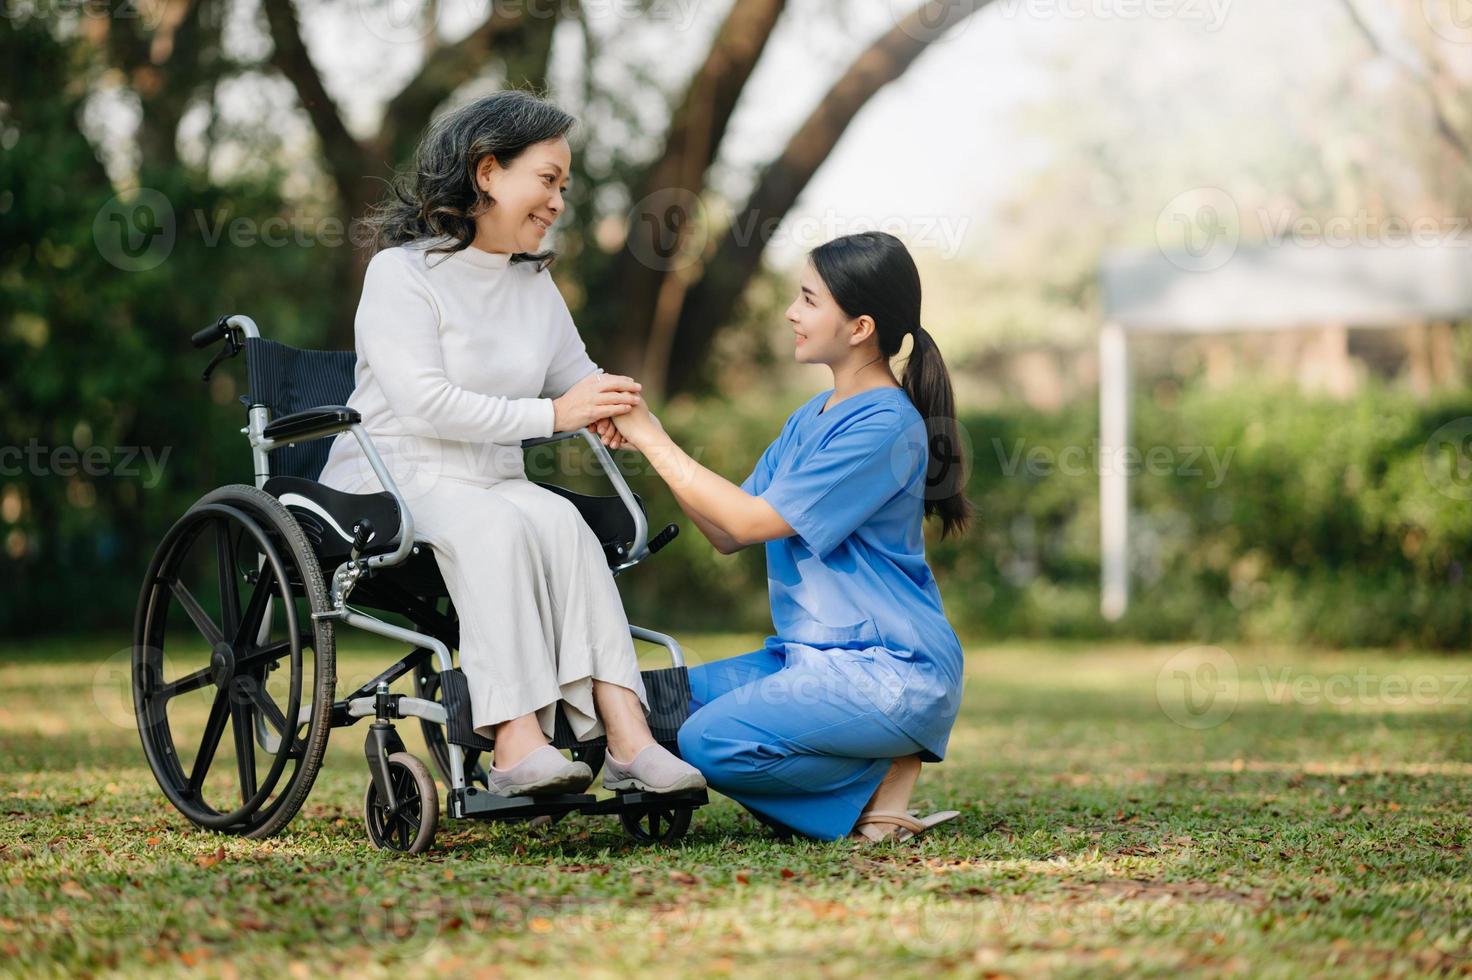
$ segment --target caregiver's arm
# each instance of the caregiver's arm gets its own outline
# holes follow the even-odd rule
[[[682,509],[691,519],[717,550],[721,554],[726,555],[731,554],[742,549],[742,545],[729,535],[698,512],[697,513],[689,503],[675,496]]]
[[[647,459],[670,488],[680,506],[721,553],[730,554],[750,545],[793,535],[795,531],[769,504],[698,463],[678,446],[641,403],[628,413],[614,418],[619,430]]]

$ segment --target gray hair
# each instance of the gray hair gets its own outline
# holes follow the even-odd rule
[[[395,175],[385,199],[360,221],[358,241],[379,250],[428,238],[447,238],[430,251],[451,253],[468,248],[475,235],[475,218],[493,203],[474,178],[477,164],[489,154],[505,167],[531,145],[566,135],[577,122],[574,117],[529,91],[509,90],[485,96],[434,119],[419,141],[411,171]],[[544,268],[555,257],[553,252],[513,254],[512,261],[536,261]]]

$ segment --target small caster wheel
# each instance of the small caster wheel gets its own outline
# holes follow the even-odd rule
[[[389,756],[389,778],[398,803],[398,812],[390,816],[386,802],[380,800],[376,784],[370,779],[364,798],[364,818],[370,840],[378,849],[417,854],[427,849],[433,841],[437,827],[439,808],[438,792],[434,779],[426,765],[408,752],[398,752]]]
[[[651,843],[672,844],[680,840],[687,833],[692,817],[692,810],[688,808],[655,808],[634,812],[620,812],[620,821],[626,834],[640,843]]]

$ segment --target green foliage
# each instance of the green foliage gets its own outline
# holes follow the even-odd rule
[[[964,540],[936,544],[931,557],[953,617],[965,628],[995,635],[1072,636],[1128,635],[1144,639],[1238,639],[1342,645],[1416,645],[1459,649],[1471,628],[1462,557],[1472,540],[1472,510],[1427,473],[1427,437],[1447,421],[1472,414],[1466,401],[1427,406],[1393,390],[1373,389],[1350,403],[1305,396],[1291,390],[1241,387],[1227,390],[1188,389],[1168,406],[1144,397],[1136,405],[1133,434],[1137,471],[1131,482],[1132,604],[1122,622],[1108,626],[1098,616],[1099,544],[1097,414],[1092,403],[1054,415],[1015,411],[973,415],[964,419],[976,450],[970,493],[979,510],[978,528]]]
[[[0,359],[4,371],[0,392],[0,575],[6,586],[0,605],[0,628],[9,633],[122,626],[130,620],[147,557],[164,530],[196,497],[216,484],[250,479],[249,458],[238,443],[242,414],[226,371],[208,388],[199,382],[205,359],[188,345],[188,336],[223,313],[248,311],[280,338],[301,342],[320,335],[328,313],[327,264],[316,260],[312,249],[233,245],[228,235],[212,236],[222,214],[259,223],[284,211],[275,174],[250,184],[209,185],[181,170],[142,174],[143,186],[169,203],[176,238],[164,261],[150,268],[122,269],[108,260],[106,209],[113,192],[94,153],[71,120],[81,111],[78,88],[65,84],[78,50],[58,43],[34,21],[0,20],[0,56],[15,59],[0,88]]]

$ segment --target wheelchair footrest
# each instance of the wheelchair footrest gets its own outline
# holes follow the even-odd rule
[[[457,808],[459,816],[501,820],[528,819],[539,816],[554,816],[582,810],[586,806],[596,803],[596,797],[590,794],[563,794],[533,797],[529,796],[506,797],[480,789],[467,788],[461,798],[462,807]]]
[[[565,794],[533,797],[527,796],[506,797],[472,787],[465,790],[459,797],[459,806],[451,806],[451,816],[501,821],[512,821],[544,816],[561,816],[574,812],[590,815],[611,815],[663,809],[696,809],[710,802],[705,789],[689,790],[667,794],[633,791],[617,793],[605,799],[599,799],[591,794]]]
[[[645,811],[655,809],[696,809],[709,803],[707,791],[703,789],[664,794],[634,791],[622,792],[580,808],[580,812],[585,814],[600,815]]]

